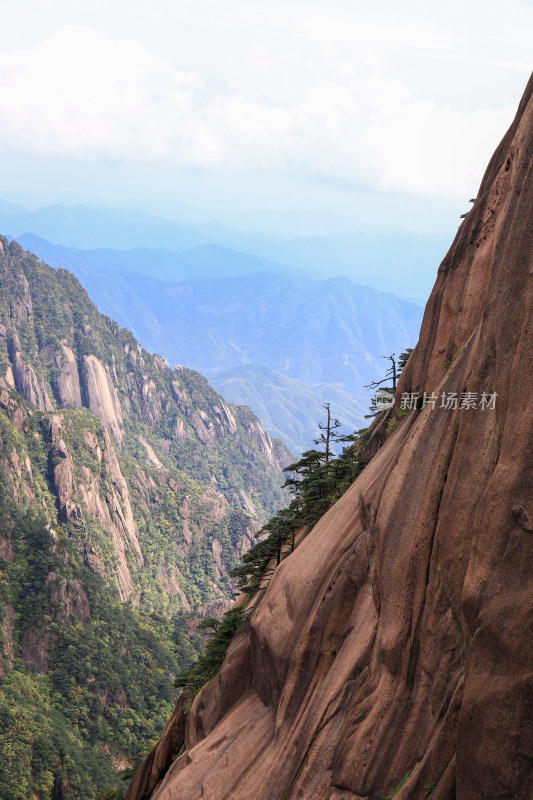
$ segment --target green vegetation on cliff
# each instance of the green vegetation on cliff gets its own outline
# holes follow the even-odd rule
[[[321,441],[327,442],[325,450],[312,450],[305,452],[299,460],[284,469],[288,476],[285,484],[290,490],[294,498],[288,507],[280,509],[258,533],[259,541],[249,550],[242,555],[240,564],[232,570],[231,574],[236,580],[236,592],[251,595],[265,589],[281,558],[294,550],[296,536],[299,531],[312,528],[333,503],[345,492],[368,463],[369,459],[365,452],[369,437],[369,431],[365,429],[348,436],[337,437],[338,441],[346,444],[339,456],[332,456],[329,447],[329,438],[322,437]],[[236,632],[244,620],[244,606],[233,608],[225,614],[222,622],[208,620],[212,633],[203,651],[189,669],[181,671],[176,680],[177,687],[187,687],[196,692],[217,674],[223,662],[227,650]],[[334,429],[330,427],[328,410],[328,428],[321,428],[331,434]]]
[[[0,573],[0,605],[3,617],[0,646],[4,656],[0,663],[0,715],[3,731],[0,747],[2,797],[6,800],[24,800],[35,792],[41,797],[48,797],[56,779],[68,786],[68,797],[93,799],[99,789],[114,785],[114,771],[108,754],[114,755],[117,765],[138,755],[155,740],[172,708],[172,674],[195,653],[180,619],[165,622],[154,614],[143,614],[129,604],[122,604],[105,579],[82,563],[74,543],[66,538],[58,525],[51,526],[43,509],[16,502],[8,471],[0,472],[0,506],[2,514]],[[7,439],[5,419],[1,434],[3,464]]]
[[[241,556],[241,563],[230,572],[235,581],[236,593],[252,596],[265,589],[282,558],[294,550],[297,534],[311,529],[334,503],[343,495],[370,461],[371,455],[368,445],[381,420],[386,419],[386,412],[378,410],[370,416],[379,418],[372,428],[358,430],[348,436],[339,433],[340,421],[331,415],[329,403],[325,403],[326,421],[318,425],[320,433],[313,443],[324,446],[321,450],[314,449],[304,452],[299,460],[283,468],[287,476],[285,483],[293,498],[289,505],[277,511],[258,533],[258,542]],[[205,621],[213,630],[204,650],[189,669],[181,671],[175,682],[178,687],[187,687],[196,692],[217,674],[224,660],[226,652],[236,632],[244,620],[247,602],[242,605],[238,605],[226,613],[221,624],[214,620]],[[392,417],[382,432],[376,435],[375,446],[380,447],[385,437],[393,432],[407,412],[400,410],[398,419]],[[384,388],[392,394],[396,388],[396,379],[404,369],[413,350],[409,347],[394,364],[394,386]],[[335,455],[332,450],[335,443],[345,444],[339,454]],[[378,382],[377,386],[387,383],[393,372],[389,370],[384,379]]]
[[[226,404],[201,375],[181,367],[172,371],[163,359],[143,351],[132,335],[98,312],[76,279],[64,270],[54,270],[0,236],[0,716],[5,734],[0,745],[2,797],[8,800],[63,798],[67,800],[92,800],[115,785],[117,772],[130,766],[157,740],[175,699],[174,676],[191,665],[200,648],[200,637],[192,632],[191,612],[202,618],[217,603],[226,609],[232,592],[230,572],[266,520],[283,501],[281,470],[291,458],[281,444],[271,440],[249,409]]]

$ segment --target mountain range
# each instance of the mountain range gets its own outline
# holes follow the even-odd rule
[[[364,398],[358,401],[339,384],[327,383],[312,384],[290,378],[283,374],[259,365],[244,365],[211,376],[211,382],[226,399],[234,403],[244,403],[254,409],[268,433],[284,441],[292,452],[300,453],[310,448],[319,433],[318,423],[324,424],[326,415],[324,406],[328,402],[336,419],[342,421],[338,432],[351,435],[356,428],[365,426],[364,416],[368,411],[368,401]],[[333,452],[339,449],[333,445]]]
[[[30,233],[58,245],[85,250],[108,249],[129,251],[148,248],[160,252],[153,259],[162,258],[172,270],[173,256],[203,245],[212,245],[232,251],[231,259],[242,263],[230,264],[233,275],[237,265],[243,275],[254,268],[254,257],[282,266],[284,270],[316,278],[345,276],[379,290],[385,288],[405,299],[425,303],[431,287],[434,267],[441,261],[446,249],[448,237],[442,234],[413,234],[397,230],[350,230],[343,234],[283,237],[250,230],[238,230],[212,220],[193,223],[162,219],[142,212],[102,207],[56,205],[32,210],[25,209],[3,202],[0,206],[0,229],[15,239]],[[175,273],[160,276],[173,280],[181,278],[179,259],[175,259]],[[103,256],[91,254],[91,263],[96,266],[96,260]],[[132,263],[138,260],[138,254],[131,253]]]
[[[253,269],[237,275],[170,278],[78,263],[92,289],[148,334],[202,363],[228,393],[249,393],[266,413],[289,396],[285,422],[295,440],[305,434],[305,405],[334,388],[348,412],[355,385],[383,374],[381,357],[415,343],[396,386],[396,400],[335,459],[326,434],[319,451],[310,451],[289,468],[294,504],[280,485],[291,456],[283,442],[271,438],[248,406],[228,403],[198,371],[150,353],[133,334],[97,308],[75,274],[49,266],[8,236],[0,236],[0,791],[3,800],[122,800],[124,781],[131,779],[125,800],[486,800],[529,800],[533,795],[532,675],[533,569],[533,378],[532,359],[533,75],[513,122],[491,159],[475,199],[440,267],[417,336],[415,304],[341,276],[330,277]],[[203,264],[213,242],[193,240],[171,225],[167,236],[181,237],[186,260]],[[59,218],[62,232],[82,224],[85,209]],[[92,231],[111,232],[111,216],[99,210]],[[115,219],[118,238],[134,223],[126,211]],[[160,224],[135,215],[144,249],[143,228]],[[0,204],[12,221],[25,212]],[[224,618],[236,585],[242,592]],[[303,384],[312,392],[292,402]]]
[[[346,433],[362,426],[370,397],[364,386],[383,377],[386,367],[383,357],[415,345],[422,314],[421,306],[341,277],[321,280],[285,272],[281,267],[213,245],[198,247],[174,257],[181,266],[183,275],[195,275],[176,282],[162,279],[172,262],[164,251],[83,251],[52,245],[35,236],[20,236],[21,243],[52,264],[66,266],[75,273],[100,308],[134,333],[147,349],[162,353],[172,364],[181,363],[199,370],[234,402],[249,405],[260,418],[270,434],[280,437],[294,453],[301,452],[311,445],[322,413],[321,403],[330,402]]]

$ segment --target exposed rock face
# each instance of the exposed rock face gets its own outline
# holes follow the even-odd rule
[[[177,703],[175,712],[166,727],[162,735],[157,749],[153,750],[144,763],[145,768],[142,772],[138,771],[133,781],[130,791],[140,797],[149,797],[152,791],[159,781],[159,776],[166,771],[172,762],[173,757],[184,746],[185,736],[185,710],[192,700],[192,694],[184,692],[180,697]]]
[[[75,405],[81,408],[82,404],[79,376],[77,364],[73,351],[65,342],[61,342],[61,355],[55,356],[61,371],[57,381],[57,388],[61,406]]]
[[[13,560],[13,546],[11,541],[0,536],[0,559],[2,559],[9,562]]]
[[[54,413],[46,422],[53,448],[52,453],[56,462],[52,475],[60,520],[75,520],[83,517],[82,509],[72,498],[75,493],[79,502],[81,500],[87,512],[111,533],[117,562],[116,571],[116,578],[121,600],[128,600],[133,594],[134,586],[127,559],[128,552],[132,553],[140,567],[144,561],[139,543],[137,525],[134,519],[128,485],[121,471],[110,435],[105,430],[103,451],[99,446],[96,437],[90,432],[85,432],[85,441],[96,455],[108,478],[106,486],[102,485],[101,473],[96,474],[84,465],[76,481],[74,462],[61,435],[63,416]]]
[[[223,428],[228,434],[235,434],[237,431],[237,427],[235,419],[230,409],[225,403],[221,402],[219,407],[217,404],[213,405],[213,409]]]
[[[54,467],[53,473],[53,477],[58,503],[60,509],[65,509],[71,497],[73,489],[73,466],[72,459],[63,440],[59,440],[55,448],[57,456],[61,458],[60,462]]]
[[[139,440],[145,449],[147,458],[149,463],[153,466],[159,469],[163,469],[163,465],[155,453],[153,449],[143,436],[138,436]]]
[[[420,340],[401,379],[397,392],[451,392],[498,393],[494,410],[430,407],[410,411],[354,484],[277,569],[266,592],[236,636],[217,679],[202,689],[186,718],[185,753],[155,775],[152,768],[165,760],[157,749],[144,764],[128,794],[128,800],[151,797],[155,800],[332,800],[338,798],[369,799],[387,793],[409,774],[394,800],[420,800],[430,791],[431,800],[530,800],[533,795],[533,662],[530,636],[533,623],[533,294],[533,78],[529,83],[514,122],[490,162],[475,203],[442,264],[424,316]]]
[[[95,355],[88,355],[83,358],[83,377],[90,411],[101,419],[116,439],[121,442],[124,436],[122,427],[123,421],[120,403],[109,372]]]
[[[144,573],[149,573],[153,607],[170,615],[231,591],[228,573],[241,551],[249,547],[254,533],[283,501],[281,469],[292,459],[281,443],[267,437],[251,410],[226,404],[200,374],[182,367],[172,370],[164,359],[145,352],[130,333],[99,312],[76,279],[65,270],[48,267],[18,245],[0,236],[0,467],[18,504],[31,503],[45,510],[53,524],[57,520],[79,546],[84,565],[115,581],[121,599],[140,603]],[[199,583],[189,568],[189,560],[208,577]],[[0,542],[0,554],[10,550]]]
[[[41,411],[50,411],[54,408],[46,391],[41,385],[33,368],[25,363],[19,351],[14,354],[14,379],[17,390],[25,397],[27,401],[38,407]]]
[[[115,551],[118,557],[118,579],[119,589],[122,599],[129,599],[133,591],[133,584],[128,567],[126,554],[128,550],[132,550],[139,565],[143,565],[143,557],[138,540],[138,532],[132,509],[128,487],[120,468],[117,457],[108,435],[106,433],[106,440],[105,457],[109,466],[109,471],[113,486],[112,497],[107,500],[107,504],[112,510],[114,518],[112,528]]]
[[[90,617],[90,604],[83,586],[78,580],[74,580],[69,583],[65,578],[58,578],[53,571],[48,573],[45,583],[45,587],[49,588],[51,607],[54,619],[58,620],[64,623],[68,623],[71,617],[84,621]]]
[[[40,675],[46,674],[48,665],[47,654],[49,643],[47,634],[43,634],[38,630],[29,629],[24,634],[22,638],[22,650],[26,668]]]

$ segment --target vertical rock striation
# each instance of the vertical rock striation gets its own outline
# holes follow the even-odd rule
[[[200,374],[182,367],[171,369],[164,358],[146,353],[130,333],[99,312],[76,279],[64,269],[53,270],[15,242],[0,238],[0,460],[17,501],[36,502],[67,528],[80,547],[84,564],[101,574],[112,577],[121,598],[139,604],[144,584],[147,607],[171,614],[231,592],[228,573],[242,550],[248,548],[256,532],[284,498],[281,469],[292,460],[284,445],[268,437],[249,408],[227,405]],[[41,469],[55,497],[37,501]],[[35,459],[38,448],[44,448],[34,463],[35,475],[21,473],[22,458]]]
[[[106,370],[100,360],[95,355],[85,355],[83,359],[83,372],[84,384],[88,400],[88,405],[91,412],[100,418],[118,441],[123,442],[123,423],[122,412],[119,400],[108,370]]]
[[[531,78],[514,121],[491,160],[475,202],[441,266],[424,316],[419,343],[402,375],[398,392],[434,393],[439,401],[397,419],[401,422],[358,479],[276,571],[267,590],[238,633],[217,678],[201,690],[186,717],[184,754],[154,774],[154,765],[169,762],[153,753],[131,786],[127,800],[291,800],[371,799],[400,785],[395,800],[489,800],[530,800],[533,795],[533,664],[531,640],[533,625],[533,316],[533,82]],[[476,393],[478,408],[441,409],[441,393]],[[483,392],[497,395],[494,409],[479,407]]]

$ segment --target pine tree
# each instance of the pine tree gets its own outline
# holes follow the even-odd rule
[[[331,456],[331,444],[332,440],[339,437],[339,435],[336,431],[341,425],[340,421],[336,418],[331,418],[330,403],[328,402],[321,405],[326,409],[327,415],[327,420],[325,424],[319,423],[320,434],[314,441],[315,444],[325,444],[325,463],[327,464]]]
[[[413,349],[408,347],[406,351],[401,354],[397,361],[394,353],[383,358],[391,361],[391,365],[382,379],[377,381],[373,381],[363,388],[376,390],[380,387],[391,395],[395,394],[399,377],[405,366]],[[371,401],[371,404],[369,409],[370,413],[364,416],[366,419],[376,417],[383,409],[378,407],[374,397]],[[392,380],[392,386],[383,386],[383,384],[389,384]]]
[[[329,410],[329,404],[323,404],[328,412],[327,423],[320,427],[323,436],[317,441],[325,444],[325,451],[311,450],[304,452],[299,460],[284,469],[288,476],[285,485],[294,497],[288,507],[280,510],[272,518],[257,534],[259,541],[241,557],[241,564],[229,573],[235,580],[236,593],[254,594],[265,589],[282,558],[284,546],[288,545],[294,551],[296,532],[306,526],[312,527],[335,501],[346,491],[370,460],[363,454],[370,434],[366,429],[342,437],[335,431],[340,425],[336,419],[332,420]],[[178,675],[175,684],[181,687],[191,687],[195,692],[207,681],[217,674],[233,636],[246,617],[242,609],[233,609],[226,613],[220,625],[213,619],[206,619],[199,627],[213,631],[205,650],[191,669]],[[347,445],[337,457],[331,451],[331,438]]]

